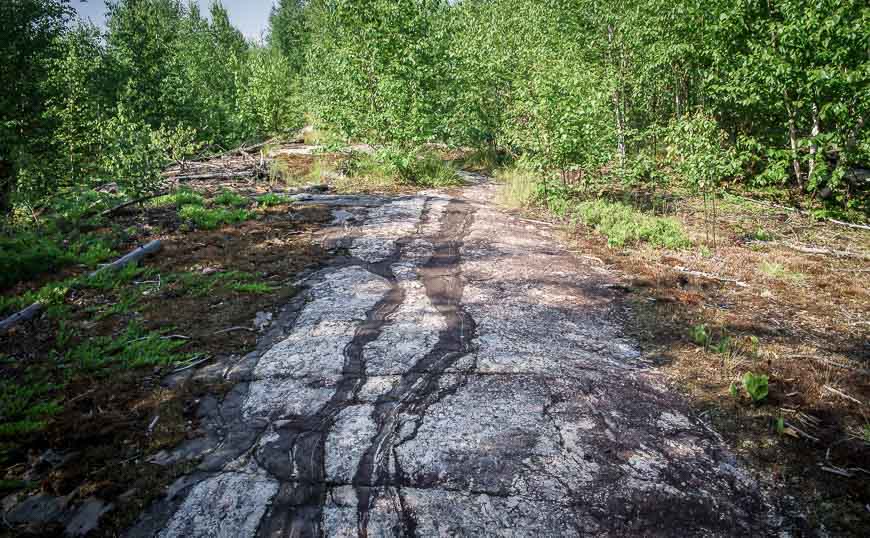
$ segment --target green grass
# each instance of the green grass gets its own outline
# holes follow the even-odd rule
[[[77,279],[69,279],[64,281],[48,283],[39,289],[34,291],[28,291],[20,295],[5,297],[0,297],[0,314],[10,314],[21,310],[35,303],[40,302],[44,307],[58,306],[63,304],[69,289],[76,285]]]
[[[0,314],[6,314],[18,311],[34,303],[38,302],[47,307],[62,306],[70,289],[75,288],[86,288],[104,290],[116,290],[136,278],[144,278],[152,274],[152,270],[141,268],[131,263],[118,271],[103,271],[91,278],[87,274],[77,278],[72,278],[61,281],[49,283],[34,291],[28,291],[18,296],[0,297]]]
[[[486,146],[475,150],[461,161],[461,165],[463,169],[479,172],[491,173],[504,168],[506,164],[506,157],[498,152],[493,146]]]
[[[802,273],[790,271],[786,267],[779,263],[766,261],[762,261],[759,268],[762,273],[774,279],[785,281],[790,281],[796,283],[800,283],[804,281],[806,277]]]
[[[22,381],[0,380],[0,440],[14,440],[18,437],[42,430],[46,420],[60,412],[62,408],[57,402],[50,399],[50,393],[59,387],[52,384],[29,379]]]
[[[238,223],[255,218],[256,214],[250,211],[242,209],[208,208],[192,205],[188,205],[181,208],[178,212],[180,218],[194,225],[197,229],[210,230],[216,229],[224,225]]]
[[[170,196],[171,201],[179,208],[192,205],[195,206],[200,206],[204,205],[204,197],[200,194],[188,189],[181,189]]]
[[[674,219],[648,215],[622,203],[602,200],[581,201],[568,210],[576,218],[605,236],[609,246],[620,247],[640,242],[644,242],[659,247],[678,249],[687,247],[691,245],[680,223]]]
[[[255,198],[259,206],[266,207],[271,207],[280,205],[288,203],[287,199],[283,197],[273,193],[268,193]]]
[[[229,271],[208,275],[193,272],[172,274],[165,280],[169,283],[177,284],[181,291],[192,296],[205,296],[221,290],[226,290],[249,294],[266,294],[274,292],[274,288],[265,283],[257,282],[257,276],[250,273],[238,271]]]
[[[113,336],[90,337],[83,341],[68,352],[65,358],[69,365],[85,372],[96,372],[110,367],[135,368],[149,366],[163,366],[170,365],[190,359],[190,355],[177,351],[187,342],[165,338],[158,332],[148,332],[136,323],[130,323],[123,333]]]
[[[347,173],[351,185],[356,183],[365,188],[387,190],[402,185],[412,185],[422,187],[442,187],[459,184],[460,179],[455,168],[431,152],[389,147],[381,149],[374,153],[354,153],[346,163]]]
[[[259,295],[265,295],[274,292],[276,288],[263,283],[249,283],[233,282],[228,285],[227,288],[240,293]]]
[[[94,289],[107,290],[117,289],[129,283],[138,278],[142,279],[146,279],[154,274],[154,269],[142,268],[135,264],[129,264],[117,270],[107,270],[101,271],[92,277],[84,276],[74,282],[78,287]]]
[[[91,268],[116,255],[114,248],[117,238],[111,233],[85,232],[100,223],[96,221],[85,222],[67,219],[56,214],[51,214],[38,224],[15,225],[0,235],[0,290],[11,287],[20,282],[34,278],[44,273],[58,270],[69,265],[80,264]],[[69,213],[74,217],[81,215],[70,210]]]
[[[218,196],[214,198],[214,203],[223,206],[237,208],[245,207],[250,204],[248,199],[238,194],[228,190],[223,190]]]
[[[31,483],[25,481],[19,480],[10,480],[2,479],[0,482],[0,496],[3,496],[30,487]]]
[[[773,241],[773,235],[769,232],[762,228],[758,228],[752,235],[753,238],[758,241],[764,242]]]

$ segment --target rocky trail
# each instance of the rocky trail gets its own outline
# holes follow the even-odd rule
[[[201,458],[198,469],[175,483],[164,498],[149,508],[127,535],[135,537],[292,536],[658,536],[763,535],[776,532],[780,517],[764,490],[727,450],[722,442],[640,357],[636,345],[621,334],[615,277],[584,258],[573,255],[549,231],[503,212],[492,202],[497,186],[469,174],[465,188],[399,197],[304,195],[298,200],[330,207],[335,219],[319,238],[335,255],[333,262],[301,283],[304,291],[287,307],[256,351],[235,364],[216,364],[192,375],[222,378],[235,386],[224,399],[203,398],[198,414],[207,435],[160,455],[159,464]]]

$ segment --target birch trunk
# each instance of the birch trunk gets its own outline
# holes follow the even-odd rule
[[[788,121],[789,137],[791,148],[793,169],[799,186],[803,188],[801,169],[798,150],[797,132],[795,118],[795,113],[789,100],[787,91],[784,92],[785,102],[789,118]]]
[[[807,181],[808,185],[812,185],[812,181],[815,169],[817,152],[819,151],[815,139],[820,133],[820,122],[818,106],[815,102],[812,107],[812,118],[813,124],[811,132],[812,139],[810,147],[810,159],[808,167]]]
[[[617,132],[617,150],[621,169],[625,166],[626,155],[624,125],[624,120],[622,112],[620,85],[619,69],[616,62],[613,57],[614,35],[614,29],[612,25],[608,25],[608,48],[611,66],[616,79],[612,96],[612,101],[614,106]]]

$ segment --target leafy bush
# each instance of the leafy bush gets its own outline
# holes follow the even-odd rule
[[[228,190],[223,190],[214,200],[215,204],[231,207],[244,207],[249,204],[249,200],[246,198],[238,194]]]
[[[133,198],[155,191],[161,178],[161,171],[168,162],[164,149],[159,142],[159,135],[145,121],[133,119],[122,106],[116,116],[107,121],[102,127],[101,137],[105,142],[101,167],[106,176],[112,178]]]
[[[678,170],[686,181],[696,190],[704,192],[712,192],[718,188],[722,180],[735,174],[740,169],[740,162],[734,150],[727,148],[725,142],[727,138],[726,134],[720,130],[714,118],[701,110],[693,114],[672,121],[667,139]]]

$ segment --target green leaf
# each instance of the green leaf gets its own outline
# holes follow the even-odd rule
[[[744,388],[751,397],[753,401],[757,403],[762,401],[768,397],[768,375],[757,375],[751,372],[747,372],[744,376],[742,381]]]

